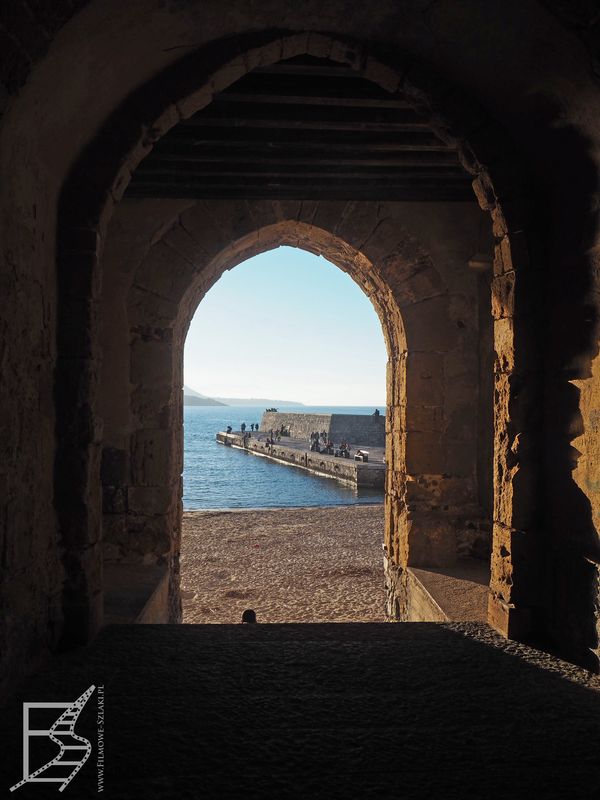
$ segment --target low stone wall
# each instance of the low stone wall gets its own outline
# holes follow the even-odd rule
[[[448,621],[448,617],[410,570],[393,565],[384,552],[384,578],[386,594],[385,612],[387,619],[404,622],[443,622]]]
[[[332,414],[310,414],[296,413],[264,412],[260,426],[260,430],[267,432],[274,430],[280,429],[282,425],[289,429],[291,437],[309,440],[311,433],[315,431],[330,431]]]
[[[152,624],[167,623],[172,621],[170,610],[169,572],[165,565],[159,566],[149,564],[145,565],[138,563],[104,563],[104,624]]]
[[[385,416],[367,415],[353,415],[331,414],[331,427],[329,431],[329,436],[335,443],[344,440],[354,444],[377,447],[385,447]]]
[[[385,464],[355,462],[351,459],[337,458],[330,456],[298,449],[279,444],[269,445],[264,441],[253,438],[248,438],[245,444],[242,435],[219,432],[216,436],[217,441],[222,444],[235,447],[259,455],[310,471],[316,474],[335,478],[358,487],[379,490],[383,490],[385,483]]]
[[[292,437],[308,440],[312,432],[316,431],[320,432],[325,431],[330,439],[335,442],[345,440],[352,444],[368,446],[385,447],[385,416],[340,414],[307,414],[292,412],[264,412],[259,430],[267,431],[280,429],[282,425],[288,428]]]
[[[422,569],[411,567],[402,567],[392,564],[384,546],[384,582],[386,594],[385,614],[390,619],[404,622],[487,621],[488,613],[490,572],[489,561],[474,559],[459,560],[454,565],[436,569]]]

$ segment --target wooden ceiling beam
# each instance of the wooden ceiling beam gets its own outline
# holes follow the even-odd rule
[[[237,116],[226,116],[212,117],[208,116],[203,119],[202,127],[210,127],[227,128],[234,127],[253,128],[265,130],[289,129],[294,130],[343,131],[376,132],[381,133],[427,131],[428,126],[423,123],[383,122],[344,120],[307,120],[252,118]]]
[[[195,149],[213,147],[228,148],[232,151],[243,149],[255,153],[260,147],[272,152],[278,151],[289,152],[292,148],[308,152],[322,150],[329,152],[430,152],[451,153],[455,155],[456,151],[430,133],[409,133],[400,132],[380,138],[363,137],[364,144],[351,137],[326,136],[320,131],[306,131],[307,135],[314,132],[319,133],[318,139],[314,141],[302,138],[301,131],[282,130],[277,132],[283,134],[282,138],[278,138],[275,131],[227,128],[209,129],[205,128],[178,132],[177,136],[170,136],[156,144],[153,152],[169,151],[179,147],[190,148],[192,153]],[[257,138],[251,139],[250,133],[260,134]],[[296,134],[290,138],[289,133]]]
[[[219,94],[208,107],[172,129],[154,148],[136,171],[126,194],[130,197],[344,199],[472,200],[471,180],[460,165],[455,147],[438,139],[425,118],[417,114],[404,96],[387,92],[350,68],[315,58],[305,57],[256,69]]]
[[[429,128],[404,133],[398,132],[393,133],[377,131],[345,131],[339,134],[328,130],[313,130],[230,127],[207,127],[192,118],[175,126],[155,147],[159,147],[165,142],[189,142],[216,143],[221,146],[235,146],[240,142],[254,145],[266,144],[277,146],[286,146],[290,144],[299,144],[306,147],[313,147],[318,145],[347,147],[356,146],[377,146],[391,148],[399,143],[434,145],[444,150],[455,150],[451,146],[441,141]]]
[[[361,108],[323,106],[281,106],[277,104],[264,104],[230,103],[223,95],[215,101],[199,116],[195,116],[180,124],[184,129],[208,127],[246,127],[272,129],[318,130],[371,131],[416,131],[431,132],[428,121],[409,109],[387,109],[383,108],[371,109],[367,113]]]
[[[309,190],[313,187],[328,188],[335,186],[361,189],[368,188],[396,188],[405,190],[418,189],[429,189],[436,190],[440,188],[457,189],[467,188],[471,191],[471,185],[463,180],[448,179],[438,180],[430,177],[409,179],[401,175],[384,178],[370,175],[355,177],[335,176],[317,179],[302,175],[284,176],[255,176],[249,177],[237,175],[227,176],[213,175],[202,178],[191,174],[184,176],[139,175],[135,183],[136,186],[156,187],[164,185],[185,188],[204,190],[210,187],[258,187],[279,188],[283,187],[292,188],[297,187],[304,190]]]
[[[314,93],[300,94],[276,94],[265,92],[236,92],[228,91],[218,96],[219,100],[225,100],[229,103],[248,103],[278,105],[313,106],[387,109],[412,111],[411,105],[406,101],[400,98],[362,97],[349,94],[342,97],[328,96]],[[312,87],[313,91],[318,87]]]
[[[147,165],[141,164],[135,176],[169,176],[173,178],[191,176],[198,177],[211,176],[236,176],[245,179],[257,176],[281,177],[298,176],[330,178],[337,177],[349,178],[354,177],[391,178],[396,177],[409,180],[431,178],[437,180],[452,179],[470,183],[469,177],[459,168],[448,169],[432,167],[404,169],[390,169],[388,165],[375,168],[371,165],[347,164],[342,166],[335,164],[317,169],[311,169],[310,163],[299,165],[280,164],[276,165],[264,164],[261,169],[256,165],[229,163],[207,164],[203,165],[167,162],[154,162]]]
[[[289,156],[266,149],[254,149],[249,152],[232,151],[228,148],[212,149],[203,147],[190,149],[184,148],[171,148],[153,152],[152,156],[141,162],[139,169],[144,169],[147,164],[176,164],[187,165],[193,169],[195,165],[243,164],[248,166],[259,165],[274,167],[281,165],[298,166],[341,166],[356,166],[392,168],[434,168],[463,170],[454,152],[424,152],[412,151],[397,153],[371,153],[363,150],[357,151],[356,155],[344,152],[338,156],[334,155],[336,148],[328,148],[312,153],[295,150],[291,151]]]
[[[162,199],[171,198],[200,200],[205,199],[253,199],[276,200],[316,200],[421,202],[475,202],[472,191],[440,188],[436,189],[404,189],[394,188],[320,187],[311,186],[301,187],[270,188],[249,186],[233,187],[204,187],[202,191],[195,188],[162,185],[154,187],[136,186],[131,185],[126,194],[126,198],[147,198]]]

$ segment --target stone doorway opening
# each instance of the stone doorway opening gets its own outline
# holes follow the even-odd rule
[[[184,454],[181,568],[183,623],[238,623],[246,606],[254,608],[261,622],[383,621],[385,604],[382,569],[385,426],[385,377],[387,354],[379,320],[368,298],[344,272],[325,260],[298,248],[279,247],[257,255],[225,273],[201,301],[188,329],[184,357]],[[370,463],[358,465],[353,459],[311,451],[310,436],[316,429],[329,433],[338,450],[343,436],[353,454],[358,447],[370,447]],[[207,405],[213,401],[186,395],[194,387],[227,405]],[[280,410],[275,414],[265,413],[273,405]],[[375,406],[381,411],[378,418],[372,417]],[[285,422],[285,435],[276,435]]]
[[[231,220],[231,203],[221,203],[218,224],[225,245],[211,255],[206,253],[214,239],[214,207],[196,203],[178,216],[146,253],[131,280],[126,316],[131,347],[122,421],[126,424],[119,441],[130,443],[131,451],[118,456],[108,448],[104,465],[119,459],[131,465],[132,485],[105,485],[105,547],[109,574],[148,566],[164,570],[164,579],[176,584],[165,590],[179,609],[179,563],[181,522],[182,418],[182,352],[190,320],[202,297],[224,271],[256,254],[286,244],[323,256],[349,274],[370,298],[380,318],[388,354],[387,378],[386,457],[388,468],[385,507],[385,564],[388,596],[386,610],[391,619],[446,619],[435,596],[441,586],[446,595],[448,580],[479,585],[488,568],[490,524],[477,495],[487,498],[484,478],[491,459],[490,441],[479,436],[478,425],[491,396],[480,384],[486,378],[480,350],[491,347],[489,326],[484,330],[472,308],[478,309],[478,294],[489,277],[472,272],[466,262],[480,236],[481,214],[473,205],[444,209],[445,217],[433,233],[428,221],[430,210],[404,204],[360,204],[349,210],[347,203],[328,203],[315,211],[327,214],[335,233],[294,218],[276,222],[272,215],[281,211],[269,203],[256,202],[246,220]],[[158,205],[124,201],[120,228],[127,231],[139,215]],[[399,585],[392,564],[403,548],[409,565],[422,572],[402,572],[411,585]],[[347,242],[365,222],[366,214],[374,236],[367,237],[362,253]],[[434,263],[428,249],[442,253],[450,240],[462,255]],[[430,232],[426,245],[409,232],[411,227]],[[470,213],[472,222],[457,234],[456,223]],[[270,222],[258,230],[252,228],[257,215]],[[461,571],[449,575],[447,569],[460,562]],[[451,613],[463,616],[465,611],[459,602]],[[383,268],[368,257],[372,248]],[[465,573],[467,561],[478,570]],[[102,385],[111,387],[108,373]],[[127,509],[118,504],[127,497]],[[178,565],[170,573],[168,563]]]
[[[137,149],[113,193],[121,201],[101,215],[105,291],[101,293],[102,316],[116,324],[101,345],[112,372],[98,387],[94,370],[70,375],[84,393],[105,391],[104,420],[110,417],[102,443],[103,547],[110,560],[126,553],[126,562],[165,568],[160,593],[164,619],[179,620],[180,448],[174,433],[180,425],[180,350],[192,309],[218,275],[253,253],[285,242],[321,253],[357,276],[383,319],[388,344],[388,483],[385,504],[387,610],[392,618],[410,619],[413,593],[410,568],[438,568],[454,562],[460,546],[488,537],[491,519],[482,512],[479,490],[489,479],[490,458],[481,457],[493,436],[488,423],[487,438],[470,435],[485,415],[479,414],[479,309],[475,296],[488,297],[491,284],[494,323],[494,542],[488,619],[507,635],[525,635],[532,621],[530,591],[517,603],[516,585],[536,566],[536,536],[526,538],[532,547],[514,550],[523,563],[516,582],[511,543],[515,530],[527,530],[527,515],[535,503],[533,464],[516,466],[508,406],[531,401],[538,384],[531,378],[531,393],[512,392],[513,373],[522,350],[515,350],[515,335],[527,336],[528,323],[512,324],[516,265],[508,225],[494,196],[493,169],[482,166],[456,126],[443,124],[443,93],[425,89],[360,49],[319,35],[284,37],[274,49],[261,43],[242,58],[212,66],[208,84],[183,94],[182,74],[166,76],[182,99],[157,115],[151,140],[156,143],[143,168],[136,169],[146,151]],[[286,105],[245,84],[241,98],[228,90],[252,72],[281,94],[281,81],[324,72],[336,80],[357,77],[393,97],[353,96],[359,114],[342,103],[342,126],[318,112],[280,113]],[[365,138],[375,132],[384,152],[394,151],[392,180],[368,172],[374,165],[371,151],[365,164],[351,156],[350,174],[321,181],[304,168],[306,162],[321,166],[308,130],[354,134],[353,151],[362,160]],[[60,407],[61,513],[65,531],[76,521],[77,537],[99,532],[93,504],[69,513],[69,470],[96,454],[100,443],[69,417],[69,396]],[[186,189],[181,170],[164,164],[180,157],[196,162],[187,148],[200,144],[222,166],[221,128],[245,129],[242,139],[227,135],[227,147],[241,147],[245,161],[242,173],[191,181]],[[257,180],[249,191],[253,148],[278,139],[281,130],[302,129],[298,146],[311,150],[302,154],[301,177],[282,165],[281,178]],[[77,546],[65,560],[73,584],[68,580],[65,596],[80,622],[86,608],[100,620],[102,596],[97,537],[84,557],[94,564],[91,595],[82,581],[81,553]],[[74,303],[85,317],[93,306],[81,305],[70,287],[61,308],[69,326]],[[491,279],[492,241],[481,210],[493,212],[497,278]],[[78,169],[64,192],[65,208],[76,214],[72,199],[78,193]],[[459,120],[471,120],[481,112],[467,103],[460,104]],[[59,358],[58,381],[68,383],[72,363]],[[336,106],[332,84],[316,107]],[[488,479],[478,480],[476,464],[488,464]],[[119,263],[116,276],[106,267],[108,253]],[[324,148],[346,162],[343,149]],[[64,231],[65,241],[86,223]],[[81,285],[83,293],[99,289],[95,283]],[[470,176],[479,206],[470,199]],[[127,243],[125,260],[114,252]],[[426,168],[410,177],[403,169]],[[359,166],[367,169],[368,177],[352,171]],[[231,103],[246,106],[232,115]]]

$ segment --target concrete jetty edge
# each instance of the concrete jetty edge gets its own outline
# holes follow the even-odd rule
[[[263,439],[245,436],[240,433],[217,432],[216,437],[217,442],[226,446],[234,447],[288,466],[294,466],[317,475],[335,479],[356,487],[384,491],[386,466],[383,462],[369,462],[365,463],[301,449],[276,443],[271,445]]]

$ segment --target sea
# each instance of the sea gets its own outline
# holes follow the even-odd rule
[[[184,406],[184,451],[183,502],[184,510],[329,506],[383,502],[383,493],[345,485],[334,479],[316,476],[299,468],[282,464],[216,443],[216,432],[225,430],[229,424],[237,431],[243,421],[249,429],[252,423],[260,423],[265,407],[233,406]],[[278,409],[283,412],[372,414],[375,407],[339,406],[313,406],[287,407]]]

